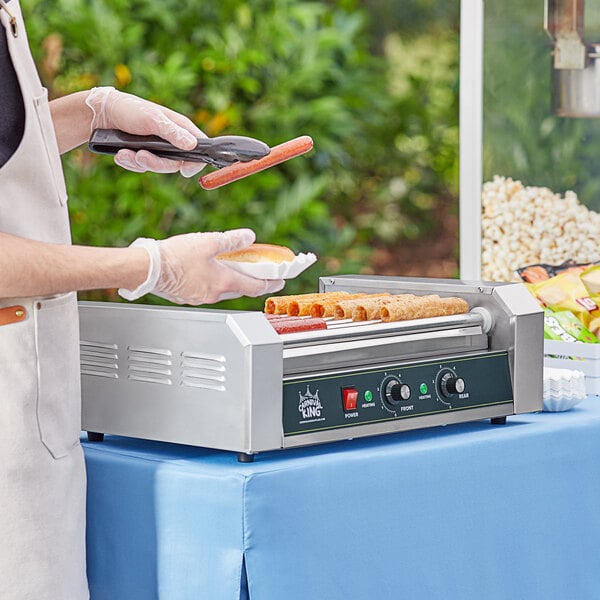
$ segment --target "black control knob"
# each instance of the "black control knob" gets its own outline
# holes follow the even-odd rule
[[[401,395],[401,385],[398,383],[394,383],[387,387],[386,393],[388,400],[395,404],[399,403],[402,400]]]
[[[383,402],[393,408],[401,402],[409,399],[411,394],[411,390],[409,385],[403,383],[397,378],[392,376],[384,380],[381,389]]]
[[[442,377],[440,381],[440,391],[445,397],[449,397],[455,394],[462,394],[465,390],[465,382],[463,378],[457,377],[454,373],[446,372]]]
[[[399,383],[395,383],[390,387],[389,392],[391,399],[397,403],[410,398],[410,394],[411,392],[410,387],[406,384]]]

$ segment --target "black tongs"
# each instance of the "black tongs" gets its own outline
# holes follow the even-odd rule
[[[271,150],[268,145],[261,141],[249,137],[232,135],[209,138],[198,138],[198,143],[195,149],[190,151],[181,150],[157,136],[148,136],[134,135],[113,129],[97,129],[92,132],[88,145],[91,152],[113,155],[122,149],[139,150],[143,149],[161,157],[175,160],[207,163],[219,169],[233,164],[237,162],[247,162],[267,156]]]

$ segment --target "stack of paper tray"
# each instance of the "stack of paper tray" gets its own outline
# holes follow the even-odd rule
[[[543,407],[544,411],[553,412],[557,412],[569,410],[577,405],[586,398],[585,376],[583,372],[579,370],[563,369],[544,367],[543,396]]]
[[[552,340],[544,340],[544,363],[545,367],[566,369],[582,371],[585,375],[585,379],[586,391],[588,395],[600,395],[600,344],[595,344],[575,342],[568,342]]]

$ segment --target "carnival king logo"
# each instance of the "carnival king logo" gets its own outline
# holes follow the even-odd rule
[[[309,385],[307,385],[307,389],[305,394],[299,391],[299,402],[298,409],[304,420],[309,419],[320,418],[323,407],[319,398],[317,389],[313,395],[310,390]]]

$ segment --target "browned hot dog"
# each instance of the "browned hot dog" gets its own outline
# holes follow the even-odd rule
[[[445,297],[441,298],[436,295],[416,297],[415,299],[382,306],[381,311],[381,318],[384,322],[427,318],[467,313],[470,308],[464,299],[455,297]]]
[[[311,294],[301,294],[269,297],[265,302],[265,307],[264,312],[268,314],[274,314],[276,315],[287,314],[288,303],[298,299],[317,298],[322,294],[316,293]]]
[[[272,148],[269,154],[265,157],[247,162],[238,162],[200,177],[199,184],[203,189],[210,190],[220,187],[276,165],[301,155],[312,149],[313,145],[313,141],[311,137],[307,136],[300,136]]]

